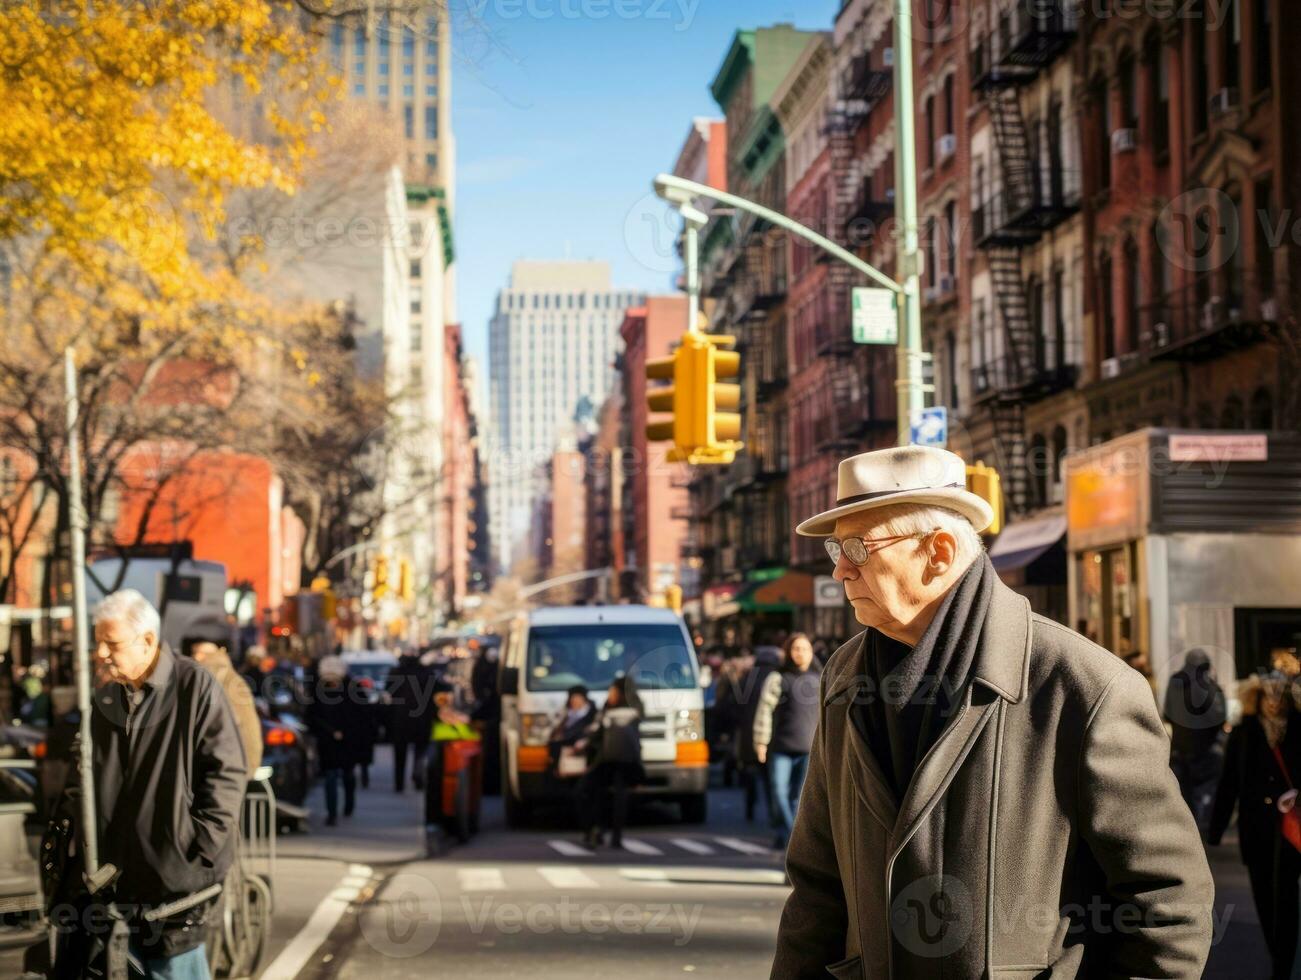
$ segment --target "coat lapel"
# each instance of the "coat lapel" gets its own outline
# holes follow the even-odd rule
[[[866,630],[849,642],[854,646],[837,678],[827,685],[824,706],[836,701],[835,710],[841,713],[844,736],[849,746],[847,760],[853,785],[859,798],[888,834],[897,821],[898,802],[881,768],[851,716],[853,702],[864,688],[866,637]]]
[[[901,803],[892,836],[891,861],[908,842],[940,796],[946,791],[1003,699],[1015,703],[1023,697],[1028,668],[1030,633],[1029,605],[1026,599],[997,581],[973,666],[973,681],[967,686],[961,708],[919,765]]]

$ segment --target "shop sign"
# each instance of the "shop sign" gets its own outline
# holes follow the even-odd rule
[[[845,603],[843,587],[833,576],[825,575],[820,575],[814,577],[814,608],[839,608]]]
[[[1246,434],[1170,434],[1169,439],[1169,456],[1173,462],[1264,462],[1268,460],[1268,437],[1265,433]]]

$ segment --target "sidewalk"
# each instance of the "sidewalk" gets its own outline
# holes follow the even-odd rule
[[[328,858],[346,862],[372,863],[405,862],[424,858],[423,794],[408,783],[404,793],[398,795],[393,788],[392,750],[389,745],[376,745],[374,763],[370,768],[370,789],[363,789],[358,781],[355,813],[347,819],[340,815],[338,826],[326,827],[323,782],[318,780],[304,804],[312,812],[311,827],[302,832],[283,836],[278,840],[280,853],[288,857]],[[342,788],[339,801],[342,808]]]
[[[1220,846],[1207,849],[1216,886],[1216,938],[1203,977],[1242,980],[1270,977],[1270,965],[1261,928],[1249,887],[1246,869],[1241,863],[1235,830],[1228,833]]]

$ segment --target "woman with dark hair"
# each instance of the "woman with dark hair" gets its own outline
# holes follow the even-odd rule
[[[791,833],[819,715],[820,668],[814,658],[812,643],[806,634],[794,633],[785,640],[783,664],[764,679],[754,722],[753,736],[756,756],[761,764],[766,763],[772,800],[780,819],[774,846],[779,849],[785,849]]]
[[[562,776],[567,775],[559,770],[559,761],[564,749],[581,747],[597,714],[597,709],[590,699],[586,685],[574,685],[567,691],[567,701],[564,711],[559,715],[548,740],[552,766],[557,768],[557,775]]]
[[[628,790],[643,779],[639,725],[641,718],[638,698],[629,677],[621,675],[611,683],[605,704],[589,730],[590,767],[581,784],[582,811],[586,846],[594,848],[602,843],[603,807],[607,794],[611,794],[610,847],[622,848],[621,837],[626,817]]]
[[[1224,768],[1210,821],[1209,844],[1218,845],[1236,808],[1238,815],[1238,834],[1242,860],[1246,867],[1258,916],[1273,963],[1273,978],[1289,978],[1298,937],[1298,883],[1301,878],[1301,853],[1282,831],[1285,812],[1292,810],[1296,799],[1294,790],[1301,775],[1301,723],[1287,677],[1277,672],[1243,680],[1238,693],[1243,706],[1243,721],[1231,732],[1225,751]]]

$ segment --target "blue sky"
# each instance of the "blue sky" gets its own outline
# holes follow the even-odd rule
[[[486,370],[487,322],[497,290],[505,283],[512,261],[523,258],[596,258],[610,261],[615,286],[661,292],[671,290],[670,260],[653,225],[666,223],[662,208],[647,198],[654,174],[670,169],[694,115],[720,115],[708,89],[736,29],[790,21],[803,28],[830,30],[838,0],[451,0],[453,32],[453,124],[457,145],[456,237],[459,311],[469,351]]]

